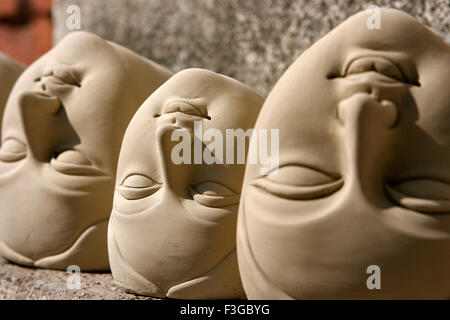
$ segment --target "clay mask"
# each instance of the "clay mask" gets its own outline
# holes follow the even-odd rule
[[[311,47],[288,69],[276,85],[265,102],[255,128],[280,128],[280,168],[261,176],[258,165],[247,165],[239,213],[237,244],[239,266],[245,291],[250,299],[345,299],[450,298],[450,92],[447,87],[450,80],[450,47],[409,15],[393,10],[381,10],[381,29],[367,29],[368,14],[362,12],[350,18]],[[381,289],[376,288],[379,275]]]
[[[142,102],[161,84],[170,77],[170,73],[161,67],[117,45],[109,43],[94,35],[82,32],[70,34],[53,49],[34,63],[24,72],[15,85],[5,110],[2,132],[2,147],[0,151],[0,251],[4,257],[19,264],[49,268],[65,269],[70,265],[78,265],[82,271],[109,269],[106,240],[107,223],[111,211],[117,160],[123,135],[129,121]]]
[[[4,108],[10,92],[15,82],[22,72],[24,67],[7,56],[0,53],[0,80],[1,78],[0,87],[0,138],[1,136],[1,121]]]
[[[194,135],[203,141],[202,153],[206,150],[208,129],[215,129],[225,137],[227,129],[247,129],[252,128],[264,99],[251,89],[235,80],[209,71],[198,69],[188,69],[175,75],[146,100],[131,121],[125,135],[120,154],[113,212],[111,216],[108,237],[108,245],[112,273],[115,280],[130,291],[152,296],[190,299],[239,298],[244,296],[236,263],[235,243],[237,211],[245,164],[230,164],[207,164],[207,158],[202,157],[194,164],[195,147],[200,142],[193,139]],[[183,141],[176,133],[182,131],[192,137],[188,145],[192,149],[191,156],[180,164],[177,159],[177,145]],[[197,135],[200,124],[204,134]],[[218,151],[213,156],[219,158]]]

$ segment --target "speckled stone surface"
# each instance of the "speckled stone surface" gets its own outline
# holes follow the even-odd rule
[[[154,300],[147,297],[137,296],[133,294],[126,293],[114,283],[111,274],[105,273],[100,274],[96,273],[80,273],[80,289],[69,289],[67,285],[67,280],[70,274],[62,271],[46,270],[23,267],[8,263],[0,257],[0,300]]]
[[[66,29],[67,7],[71,4],[77,4],[81,9],[81,26],[83,30],[94,32],[105,38],[119,43],[176,71],[191,67],[202,67],[234,77],[258,90],[266,95],[286,68],[309,46],[352,14],[367,8],[369,4],[400,9],[415,16],[419,21],[432,28],[450,43],[450,0],[387,0],[373,1],[355,0],[351,1],[335,0],[173,0],[55,0],[53,9],[55,30],[54,34],[55,42],[72,30]]]

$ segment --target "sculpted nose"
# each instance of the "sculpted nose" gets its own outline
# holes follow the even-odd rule
[[[339,119],[344,126],[354,127],[355,130],[380,130],[392,128],[396,123],[398,116],[398,111],[396,106],[392,101],[386,100],[376,100],[371,94],[365,93],[357,93],[339,103],[337,113]],[[372,133],[376,135],[376,131]]]
[[[19,95],[19,104],[21,107],[23,112],[28,113],[26,114],[32,113],[39,114],[52,115],[56,113],[61,107],[61,103],[57,97],[49,95],[45,93],[39,92],[25,92]]]
[[[72,135],[69,129],[71,125],[68,125],[66,115],[61,113],[62,104],[58,97],[53,96],[40,92],[24,92],[18,98],[19,110],[23,128],[32,156],[40,161],[48,161],[52,154],[63,141],[67,139],[68,135]]]
[[[377,99],[372,95],[368,93],[357,93],[338,103],[337,112],[337,116],[341,125],[341,132],[343,139],[348,161],[346,163],[348,174],[354,182],[363,186],[366,191],[375,187],[382,191],[382,185],[384,168],[391,153],[390,149],[393,139],[393,131],[398,119],[398,110],[396,105],[392,101]]]
[[[157,129],[157,136],[158,152],[160,161],[163,184],[164,186],[181,195],[187,195],[188,192],[186,186],[188,179],[190,165],[191,155],[188,156],[189,162],[190,163],[180,162],[180,146],[185,146],[181,154],[188,152],[192,153],[192,137],[189,130],[183,130],[168,126],[164,126]],[[183,133],[183,135],[179,135],[178,133]]]

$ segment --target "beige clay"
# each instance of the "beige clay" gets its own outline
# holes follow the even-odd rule
[[[0,153],[0,253],[9,260],[23,265],[47,268],[64,269],[71,265],[77,265],[84,271],[109,269],[106,234],[108,221],[111,210],[117,160],[123,135],[129,121],[142,102],[161,84],[170,77],[170,73],[161,67],[116,44],[109,43],[94,35],[82,32],[70,34],[53,49],[30,66],[21,76],[14,87],[5,110],[2,132],[2,146]]]
[[[124,137],[118,165],[117,183],[108,235],[108,246],[113,277],[120,285],[133,292],[150,296],[189,299],[243,298],[244,294],[238,272],[235,246],[237,210],[245,164],[208,164],[204,158],[195,165],[194,150],[186,161],[177,164],[172,154],[181,140],[171,138],[174,132],[187,132],[189,150],[195,149],[195,123],[201,123],[204,135],[211,128],[218,129],[225,138],[226,129],[252,128],[264,99],[251,89],[235,80],[209,71],[198,69],[188,69],[175,75],[146,100],[131,121]],[[218,153],[213,154],[219,160]],[[225,151],[222,159],[226,158]]]
[[[15,82],[25,68],[22,65],[5,55],[0,53],[0,112],[0,139],[1,137],[1,121],[4,108],[9,95],[12,88]]]
[[[395,10],[383,9],[381,13],[381,29],[367,29],[368,13],[362,12],[350,18],[311,47],[287,70],[267,98],[255,128],[280,129],[280,167],[265,175],[260,176],[259,165],[247,165],[238,220],[238,260],[244,287],[249,299],[369,299],[450,298],[450,90],[450,49],[447,44],[410,16]],[[380,290],[376,278],[369,279],[379,266]]]

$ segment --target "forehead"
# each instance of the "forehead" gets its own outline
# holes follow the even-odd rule
[[[155,94],[154,100],[163,99],[169,97],[176,96],[186,98],[212,98],[220,96],[230,96],[237,93],[240,89],[244,93],[244,88],[239,86],[233,79],[222,76],[206,70],[187,70],[177,74],[167,81]]]
[[[51,50],[34,63],[27,69],[26,74],[32,73],[49,65],[56,67],[69,67],[80,71],[99,70],[109,71],[118,69],[121,64],[119,55],[115,49],[109,43],[94,35],[83,33],[75,33],[67,36],[62,40]]]
[[[89,61],[91,58],[96,60],[101,58],[110,59],[116,56],[114,48],[106,41],[94,35],[82,33],[78,34],[72,34],[63,39],[51,52],[51,56],[53,59],[57,59],[64,63],[76,63],[82,61]]]
[[[217,115],[208,122],[226,122],[227,118],[234,124],[238,116],[245,115],[250,117],[242,118],[242,122],[254,122],[257,112],[258,112],[263,100],[256,92],[234,79],[205,70],[201,69],[188,69],[175,75],[158,88],[141,106],[139,111],[140,119],[135,118],[129,126],[138,125],[145,117],[146,121],[152,121],[152,117],[157,113],[161,113],[164,106],[170,103],[179,101],[189,103],[198,106],[200,105],[206,109],[209,115]],[[221,117],[220,114],[229,115],[234,112],[236,117]]]
[[[431,45],[442,45],[445,43],[435,35],[426,27],[407,14],[396,10],[384,9],[379,12],[380,24],[380,28],[369,29],[367,25],[370,15],[366,12],[361,12],[351,17],[331,32],[326,38],[336,38],[344,47],[353,45],[372,49],[404,51],[414,54],[421,51]]]

